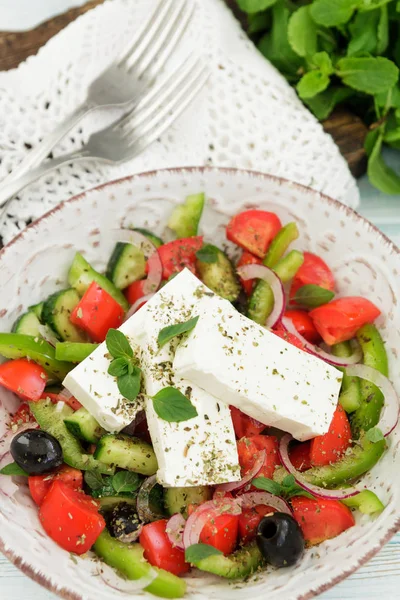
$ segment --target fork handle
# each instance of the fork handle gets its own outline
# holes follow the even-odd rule
[[[48,155],[55,146],[84,116],[90,112],[93,108],[90,104],[85,102],[77,108],[47,136],[35,147],[31,150],[21,163],[16,168],[3,182],[5,185],[0,185],[0,194],[3,188],[10,181],[18,180],[27,172],[43,162]]]

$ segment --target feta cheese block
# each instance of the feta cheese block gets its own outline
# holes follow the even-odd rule
[[[145,405],[148,425],[159,466],[157,478],[160,483],[165,486],[187,487],[201,485],[210,485],[241,480],[234,430],[228,406],[197,385],[175,375],[172,364],[179,339],[174,338],[160,349],[157,340],[160,330],[165,326],[183,322],[196,315],[199,296],[205,293],[214,294],[186,269],[163,287],[137,314],[141,316],[141,322],[136,332],[136,338],[142,348],[141,365],[145,383],[146,399]],[[182,422],[169,422],[160,418],[155,411],[151,397],[168,385],[175,387],[188,397],[197,411],[198,416]]]
[[[304,441],[327,432],[337,405],[342,378],[341,372],[322,360],[295,347],[236,311],[230,303],[216,296],[210,297],[204,296],[195,308],[200,317],[195,328],[177,348],[173,365],[176,375],[185,378],[220,399],[224,403],[233,405],[257,420],[290,433],[298,440]]]

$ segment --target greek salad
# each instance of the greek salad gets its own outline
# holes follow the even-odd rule
[[[384,454],[388,437],[398,422],[399,402],[388,374],[388,357],[376,322],[381,310],[365,297],[335,297],[335,276],[321,257],[295,248],[299,232],[296,222],[283,224],[275,213],[251,208],[232,217],[226,226],[227,252],[198,232],[206,197],[201,193],[190,196],[173,210],[167,226],[168,242],[146,229],[116,229],[111,232],[115,245],[104,274],[97,271],[77,252],[69,269],[68,286],[33,306],[18,318],[11,332],[0,333],[0,385],[13,392],[22,401],[0,443],[0,490],[2,477],[19,477],[17,482],[26,481],[44,531],[63,549],[78,556],[91,551],[122,576],[158,596],[173,598],[185,596],[185,574],[194,569],[238,581],[269,565],[280,569],[300,562],[306,548],[335,537],[354,525],[356,511],[373,516],[385,509],[383,503],[362,479]]]

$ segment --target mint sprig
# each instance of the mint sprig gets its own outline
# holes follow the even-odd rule
[[[128,401],[133,402],[137,397],[140,391],[142,372],[138,365],[132,348],[127,338],[121,331],[114,329],[110,329],[107,334],[106,339],[106,345],[109,352],[113,358],[108,369],[108,374],[116,378],[118,388],[122,396]]]
[[[175,324],[173,325],[167,326],[160,330],[157,341],[160,348],[164,346],[168,342],[175,337],[184,333],[191,331],[196,325],[200,317],[196,316],[184,322]]]
[[[261,490],[266,491],[274,495],[279,496],[287,500],[295,496],[304,496],[308,498],[313,498],[312,494],[309,493],[298,485],[293,475],[287,475],[283,480],[281,484],[271,479],[264,477],[257,477],[252,481],[252,485]]]

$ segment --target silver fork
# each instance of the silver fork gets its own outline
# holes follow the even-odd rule
[[[29,170],[42,162],[58,142],[86,115],[99,107],[126,106],[127,110],[134,107],[137,102],[155,81],[173,51],[176,47],[192,18],[195,7],[195,3],[191,0],[161,0],[156,9],[133,43],[118,56],[113,63],[90,84],[85,101],[63,122],[58,125],[54,131],[42,140],[4,181],[5,183],[18,178]]]
[[[64,164],[84,160],[96,160],[106,163],[117,164],[133,158],[142,152],[146,147],[157,139],[176,119],[193,100],[205,84],[209,76],[209,70],[200,60],[192,58],[188,59],[171,74],[166,77],[147,94],[130,113],[103,130],[92,134],[86,144],[79,150],[56,158],[46,162],[16,180],[11,181],[0,190],[0,207],[5,200],[6,202],[0,215],[0,225],[14,195],[18,193],[28,185],[45,174]]]

